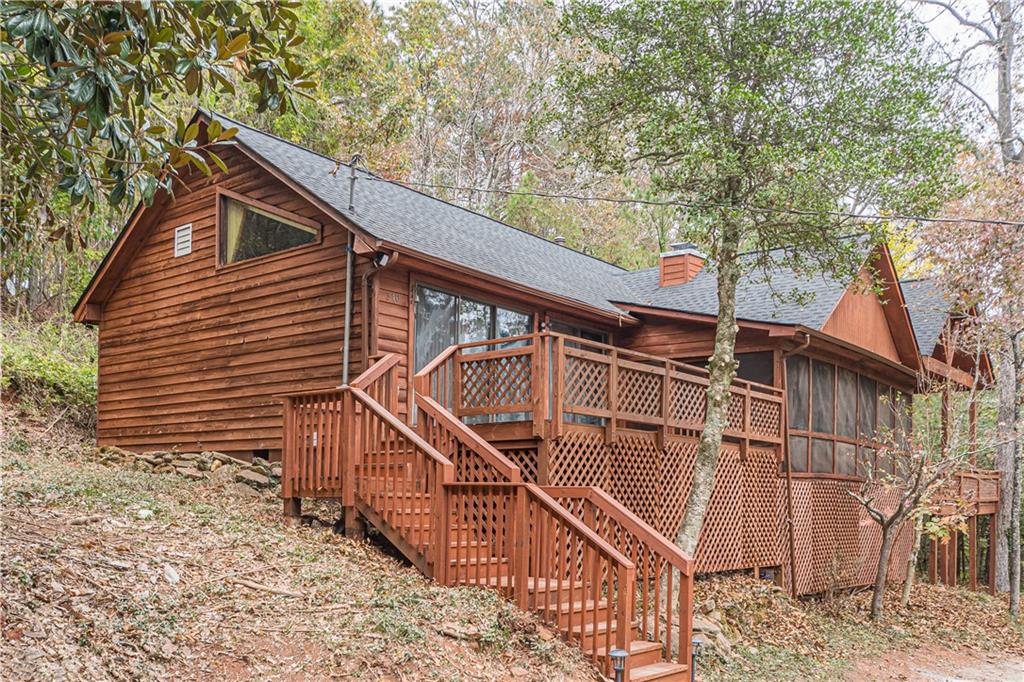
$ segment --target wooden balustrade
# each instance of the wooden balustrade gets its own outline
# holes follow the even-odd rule
[[[419,410],[417,428],[428,443],[453,463],[457,482],[517,482],[521,480],[519,468],[468,426],[461,422],[431,398],[417,393],[416,404]]]
[[[345,467],[343,462],[344,400],[345,392],[341,388],[292,394],[285,397],[283,441],[282,494],[283,498],[308,497],[339,497],[343,486],[343,474]]]
[[[533,421],[535,435],[559,436],[567,423],[604,423],[612,440],[620,424],[660,426],[666,433],[672,431],[699,432],[703,427],[709,373],[702,368],[583,339],[547,332],[537,334],[460,344],[450,347],[417,375],[416,390],[462,419],[486,416],[493,420]],[[730,389],[731,399],[725,437],[743,442],[782,444],[782,389],[736,379]]]
[[[570,642],[576,642],[605,674],[611,676],[611,659],[605,654],[616,647],[629,651],[633,637],[636,570],[633,563],[538,486],[520,483],[459,483],[448,484],[447,508],[453,541],[447,584],[483,585],[496,589],[525,609],[531,609],[545,622],[556,626]]]
[[[692,645],[693,561],[677,547],[598,487],[544,487],[550,495],[635,565],[638,591],[634,618],[638,621],[639,639],[661,643],[663,660],[689,665]]]

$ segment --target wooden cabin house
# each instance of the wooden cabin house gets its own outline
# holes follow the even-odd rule
[[[881,537],[847,492],[860,485],[864,464],[876,461],[880,430],[909,428],[909,417],[891,406],[908,404],[924,362],[955,365],[926,352],[886,248],[865,253],[865,267],[877,268],[885,284],[881,296],[830,278],[802,279],[780,261],[769,284],[754,276],[741,280],[737,302],[739,371],[714,490],[696,556],[685,556],[675,545],[703,421],[706,359],[712,347],[716,314],[715,279],[694,247],[682,244],[661,255],[658,268],[632,272],[349,166],[221,116],[200,111],[196,118],[238,128],[237,143],[222,155],[231,172],[185,175],[177,191],[135,211],[77,305],[75,319],[99,326],[98,442],[136,450],[209,450],[284,459],[283,495],[286,513],[296,515],[303,496],[339,499],[349,528],[370,522],[423,571],[446,584],[490,585],[557,626],[610,671],[613,648],[625,649],[633,679],[687,679],[694,574],[744,570],[777,581],[797,595],[866,584],[873,580]],[[903,530],[889,569],[894,580],[905,571],[912,533]],[[771,289],[809,294],[802,305],[774,301]]]

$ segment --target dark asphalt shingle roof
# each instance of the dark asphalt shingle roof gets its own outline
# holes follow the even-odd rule
[[[848,286],[825,273],[808,276],[802,275],[782,263],[783,249],[769,252],[777,263],[766,272],[755,268],[746,268],[737,285],[736,316],[742,320],[804,326],[819,330],[825,323]],[[659,273],[657,268],[617,275],[630,289],[631,300],[622,302],[702,315],[717,316],[718,309],[716,272],[709,268],[703,268],[689,283],[659,287]],[[752,260],[756,254],[745,254],[744,258]],[[799,297],[791,296],[794,291],[801,292]]]
[[[280,170],[311,193],[374,237],[543,292],[554,294],[611,312],[620,312],[610,301],[619,282],[613,275],[624,272],[621,268],[492,219],[394,183],[383,181],[364,171],[357,171],[353,204],[354,210],[349,210],[349,166],[342,164],[340,171],[336,161],[216,113],[207,111],[224,124],[240,128],[236,139]]]
[[[901,281],[901,288],[918,344],[920,354],[925,357],[932,356],[950,314],[950,310],[941,291],[932,279],[909,279]]]
[[[325,156],[214,112],[203,112],[239,129],[236,139],[335,210],[374,237],[544,293],[557,295],[610,312],[620,312],[616,302],[712,316],[717,315],[716,273],[705,268],[689,283],[660,288],[657,268],[632,272],[497,221],[358,169],[352,211],[349,207],[349,167]],[[802,276],[780,261],[785,250],[778,249],[778,265],[770,270],[770,284],[763,270],[751,268],[740,280],[737,295],[737,317],[744,320],[800,325],[820,330],[848,286],[827,275]],[[795,291],[802,293],[798,300],[790,294]]]

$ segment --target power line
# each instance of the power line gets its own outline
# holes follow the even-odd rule
[[[788,208],[765,207],[742,204],[730,205],[711,202],[690,202],[679,200],[659,200],[623,197],[601,196],[592,196],[567,193],[470,187],[454,185],[392,180],[374,175],[367,175],[361,179],[403,186],[428,189],[499,194],[507,196],[524,196],[555,199],[564,199],[588,202],[604,202],[616,204],[633,204],[655,206],[671,206],[684,208],[741,210],[758,213],[795,215],[806,217],[818,217],[825,216],[848,219],[887,221],[910,221],[955,224],[993,224],[1024,228],[1024,221],[1012,221],[1008,220],[948,217],[931,217],[895,214],[891,215],[855,213],[836,211],[817,211]]]

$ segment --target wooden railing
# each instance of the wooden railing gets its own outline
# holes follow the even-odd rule
[[[291,394],[283,397],[285,403],[284,412],[282,479],[282,494],[284,498],[303,497],[339,497],[343,487],[343,432],[345,391],[340,388]]]
[[[692,645],[693,592],[694,562],[680,549],[602,490],[594,487],[545,487],[551,496],[605,540],[633,562],[636,568],[638,587],[635,616],[637,620],[640,639],[661,643],[663,659],[689,665]]]
[[[533,422],[534,435],[559,436],[566,424],[575,422],[604,423],[612,440],[619,425],[638,424],[660,426],[666,433],[674,431],[698,432],[703,428],[709,373],[699,367],[561,334],[546,333],[460,344],[448,348],[417,375],[415,391],[428,396],[460,418],[484,416]],[[782,390],[769,386],[736,379],[732,385],[725,437],[743,442],[782,444]]]
[[[316,490],[341,499],[343,506],[355,506],[423,570],[445,585],[473,584],[496,589],[559,629],[568,640],[577,642],[606,675],[612,675],[610,649],[630,649],[635,627],[636,565],[626,555],[536,485],[522,483],[518,468],[427,394],[417,395],[419,434],[395,416],[397,356],[386,356],[349,385],[334,390],[285,395],[284,497],[302,496]]]
[[[425,440],[452,462],[455,467],[456,480],[460,482],[519,482],[521,478],[519,468],[468,426],[454,417],[451,413],[427,395],[417,393],[416,404],[419,409],[418,430]]]
[[[449,585],[482,585],[497,589],[524,609],[534,610],[545,623],[556,625],[570,642],[578,643],[594,664],[611,676],[611,660],[605,654],[615,648],[629,650],[633,636],[636,565],[536,485],[519,483],[456,483],[448,486],[448,510],[454,542],[448,580]],[[480,516],[486,517],[487,523],[479,523]]]

